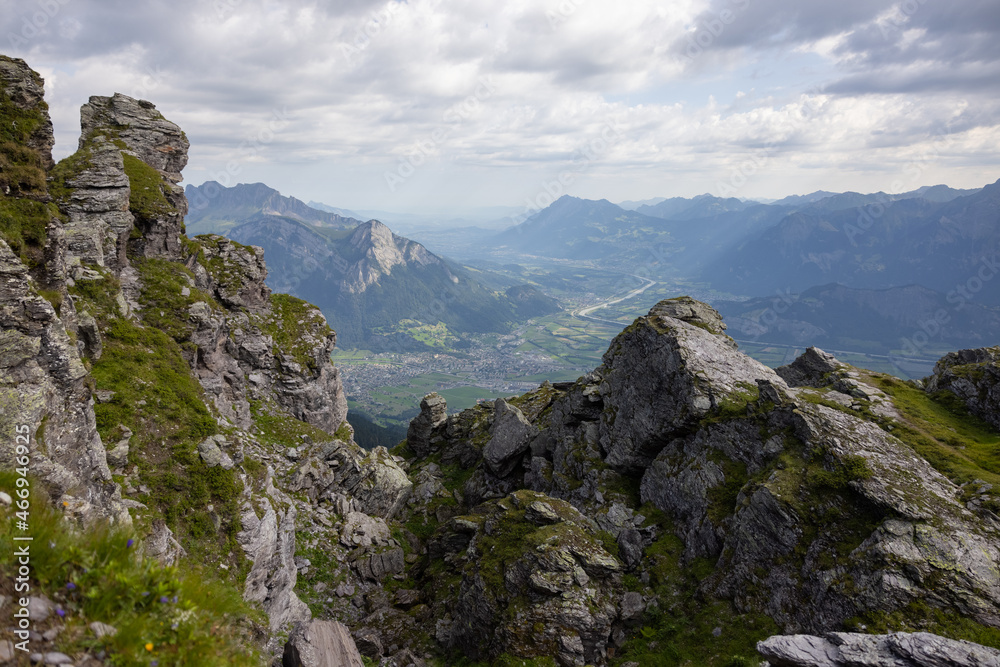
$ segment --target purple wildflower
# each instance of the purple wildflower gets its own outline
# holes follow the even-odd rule
[[[166,596],[161,596],[160,598],[160,602],[163,603],[167,603],[169,602],[169,598]]]
[[[65,617],[66,612],[62,609],[57,607],[56,612],[61,618],[64,617]]]
[[[134,540],[132,539],[128,539],[127,542],[127,547],[130,548],[133,546],[134,542]]]
[[[76,585],[72,582],[68,582],[66,585],[66,587],[68,590],[72,590],[76,589]]]

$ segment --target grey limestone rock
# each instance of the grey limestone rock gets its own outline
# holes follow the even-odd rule
[[[272,290],[266,285],[267,272],[263,249],[256,246],[244,246],[218,235],[206,235],[198,239],[210,267],[214,261],[226,267],[224,271],[210,272],[210,282],[206,287],[210,287],[221,303],[232,309],[244,308],[252,312],[260,312],[270,308],[269,298]],[[188,264],[194,265],[189,257]]]
[[[71,188],[68,198],[59,202],[61,209],[69,219],[65,226],[66,259],[69,264],[84,262],[108,268],[118,275],[128,263],[126,255],[127,244],[134,225],[134,217],[129,211],[130,183],[125,171],[121,150],[104,136],[97,136],[87,146],[87,157],[80,171],[67,179],[66,185]]]
[[[295,505],[290,503],[287,508],[279,513],[274,509],[272,501],[266,496],[259,501],[265,506],[264,516],[259,519],[249,500],[243,505],[241,518],[243,529],[236,538],[253,564],[245,582],[244,597],[248,601],[261,603],[269,618],[269,626],[273,634],[294,623],[308,621],[311,616],[310,610],[297,596],[294,591],[297,578],[297,568],[295,564],[295,525],[297,513]],[[282,496],[273,486],[267,486],[273,495]]]
[[[347,627],[337,621],[325,620],[313,620],[297,624],[285,645],[281,663],[282,667],[364,667],[361,655]]]
[[[4,241],[0,240],[0,433],[5,444],[0,450],[0,464],[14,469],[15,425],[27,425],[31,441],[32,472],[41,479],[54,500],[68,503],[74,514],[84,521],[105,517],[127,525],[132,521],[121,500],[120,487],[112,480],[104,445],[98,434],[86,369],[62,322],[49,302],[35,294],[28,281],[28,271]],[[43,421],[46,425],[44,446],[36,439]]]
[[[433,436],[434,430],[443,425],[448,418],[446,400],[436,393],[430,393],[423,398],[420,405],[421,413],[410,422],[407,433],[407,445],[414,454],[421,458],[430,454],[433,448]]]
[[[198,446],[198,451],[201,458],[208,467],[215,467],[220,466],[224,469],[229,470],[233,468],[235,464],[231,457],[221,449],[220,445],[226,442],[224,436],[211,436],[201,442]]]
[[[816,347],[810,347],[790,364],[777,368],[775,372],[786,381],[789,386],[796,387],[802,386],[821,387],[831,384],[830,376],[844,369],[845,365],[841,363],[832,355]]]
[[[177,260],[181,259],[180,236],[188,206],[183,189],[178,184],[182,179],[181,172],[188,162],[189,141],[177,125],[165,119],[152,103],[117,93],[111,97],[93,96],[81,109],[81,133],[80,148],[84,149],[90,140],[100,134],[125,144],[124,152],[137,158],[157,171],[163,179],[162,188],[171,210],[140,215],[136,223],[141,228],[141,237],[135,241],[140,254],[149,257],[160,257]]]
[[[949,391],[965,403],[970,412],[1000,429],[1000,347],[991,347],[953,352],[942,357],[935,366],[933,375],[925,381],[927,392]]]
[[[0,89],[8,96],[12,103],[22,109],[37,109],[43,112],[43,120],[28,139],[27,146],[39,154],[42,167],[48,170],[54,163],[50,154],[55,143],[52,123],[48,113],[48,107],[44,100],[44,82],[41,76],[30,68],[24,60],[0,55]]]
[[[773,370],[737,351],[735,343],[718,330],[712,315],[706,311],[696,317],[685,315],[693,323],[672,317],[669,313],[678,311],[678,305],[661,302],[612,341],[599,372],[601,378],[600,391],[604,405],[600,426],[601,448],[607,452],[606,461],[611,466],[641,470],[648,466],[674,434],[679,435],[690,429],[702,418],[728,401],[739,401],[742,396],[757,392],[757,380],[767,380],[782,394],[787,390],[786,384]],[[712,310],[702,304],[698,311]],[[682,309],[695,308],[685,303]]]
[[[499,477],[505,477],[513,472],[523,455],[528,452],[531,440],[537,435],[538,429],[529,422],[517,407],[512,406],[502,398],[496,400],[492,436],[483,448],[483,460],[492,473]]]
[[[949,639],[928,633],[898,633],[887,635],[872,635],[845,633],[829,633],[823,637],[804,635],[775,636],[758,643],[757,649],[771,667],[854,667],[860,665],[884,667],[995,667],[1000,665],[1000,651],[963,641]]]
[[[663,316],[684,321],[703,328],[715,334],[722,334],[727,327],[720,314],[709,305],[686,296],[664,300],[656,304],[649,312],[649,316]]]
[[[163,520],[158,520],[153,523],[151,532],[147,537],[144,544],[145,554],[168,566],[177,564],[181,558],[187,555],[185,550],[175,538],[173,533]]]

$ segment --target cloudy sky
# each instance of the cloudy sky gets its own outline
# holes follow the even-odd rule
[[[56,130],[56,158],[74,151],[79,132],[79,108],[90,95],[118,92],[149,100],[186,131],[192,143],[186,183],[263,181],[289,195],[347,208],[425,211],[546,203],[550,193],[616,200],[704,194],[775,198],[822,189],[897,192],[937,183],[977,188],[1000,178],[1000,5],[994,0],[667,0],[477,0],[341,1],[263,0],[0,0],[0,52],[25,59],[44,76]]]

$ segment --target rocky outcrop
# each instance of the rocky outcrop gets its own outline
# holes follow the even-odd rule
[[[435,429],[443,425],[447,419],[447,404],[444,398],[435,393],[425,395],[420,404],[420,414],[409,423],[407,434],[407,445],[412,452],[419,457],[425,457],[431,452],[435,443],[433,439]],[[439,442],[444,438],[438,437],[437,442]]]
[[[882,665],[896,667],[983,667],[1000,665],[1000,651],[963,641],[954,640],[928,633],[896,633],[888,635],[874,635],[843,633],[830,633],[823,637],[804,635],[776,636],[758,643],[758,650],[771,667],[853,667],[857,665]]]
[[[108,268],[118,276],[127,265],[126,247],[134,225],[134,218],[129,209],[130,187],[120,148],[102,136],[96,136],[77,158],[77,171],[64,176],[64,184],[69,193],[60,203],[61,210],[69,217],[65,227],[67,263],[78,266],[81,262]]]
[[[439,640],[476,660],[491,659],[504,652],[525,657],[555,657],[559,665],[605,664],[608,642],[618,614],[617,595],[622,564],[608,553],[596,535],[597,525],[566,502],[528,491],[519,491],[502,500],[490,503],[475,514],[454,519],[435,537],[432,549],[464,573],[453,600],[445,604],[453,612],[439,624]],[[446,589],[438,594],[448,600]]]
[[[304,491],[313,502],[326,501],[335,502],[346,494],[363,513],[387,519],[392,518],[405,503],[413,485],[397,460],[382,447],[366,452],[352,442],[335,441],[315,448],[303,456],[289,484],[290,491]]]
[[[777,374],[791,386],[800,386],[823,387],[832,383],[832,375],[846,369],[845,365],[839,362],[834,356],[815,347],[810,347],[790,364],[776,369]]]
[[[188,206],[184,191],[178,184],[182,180],[181,171],[187,163],[189,143],[185,135],[177,125],[165,119],[152,103],[116,93],[113,97],[93,96],[82,108],[80,149],[84,151],[95,137],[101,135],[118,146],[126,156],[124,168],[132,187],[132,210],[141,233],[135,240],[136,251],[143,256],[181,260],[180,236]],[[129,156],[136,161],[129,163]]]
[[[672,607],[687,596],[766,616],[789,632],[828,632],[854,617],[921,607],[957,614],[985,626],[1000,627],[1000,523],[962,503],[963,491],[895,435],[907,420],[886,390],[893,382],[855,369],[816,348],[777,373],[740,354],[714,310],[690,299],[661,302],[613,341],[602,366],[573,383],[546,384],[523,396],[480,405],[456,415],[433,414],[437,401],[426,400],[410,431],[417,444],[410,466],[416,485],[402,516],[440,526],[426,544],[428,562],[457,567],[462,576],[444,585],[432,607],[436,642],[485,658],[503,650],[528,659],[541,645],[562,664],[604,664],[603,652],[620,647],[628,627],[647,622],[646,602]],[[608,578],[592,577],[585,587],[602,592],[616,611],[605,618],[598,600],[590,599],[590,617],[565,618],[542,603],[545,595],[577,600],[568,569],[546,560],[533,532],[574,521],[560,514],[557,504],[589,517],[583,530],[616,553],[617,571],[650,583],[627,595]],[[671,566],[683,571],[697,563],[705,569],[692,589],[676,581]],[[573,627],[558,644],[546,645],[547,629]]]
[[[317,620],[297,625],[286,643],[281,663],[282,667],[363,667],[362,658],[347,628],[337,621],[323,621]]]
[[[255,246],[244,246],[217,235],[208,235],[197,238],[203,256],[193,255],[187,259],[187,266],[195,271],[197,286],[210,290],[223,305],[231,309],[244,309],[251,312],[258,313],[269,310],[271,289],[266,286],[267,270],[263,257],[263,249]]]
[[[927,392],[948,391],[963,401],[970,412],[1000,429],[1000,347],[991,347],[949,353],[937,362],[932,376],[925,381]]]
[[[483,448],[483,460],[489,471],[498,477],[505,477],[510,474],[529,448],[532,440],[538,433],[538,429],[530,423],[519,409],[510,405],[503,399],[497,399],[494,408],[494,419],[492,429],[492,436]]]
[[[44,99],[44,83],[41,76],[30,68],[24,60],[0,55],[0,88],[12,103],[22,110],[39,110],[42,114],[42,119],[27,138],[25,146],[39,155],[40,165],[43,169],[49,169],[54,165],[51,154],[55,142],[52,123],[48,113],[48,106]]]
[[[648,316],[637,320],[613,341],[597,373],[600,377],[600,394],[604,404],[599,437],[609,465],[637,470],[647,467],[666,443],[663,437],[693,428],[708,413],[757,389],[757,380],[764,380],[781,390],[787,385],[774,371],[738,351],[735,343],[721,332],[721,319],[714,310],[702,303],[697,309],[690,302],[669,300],[653,307]],[[683,315],[687,320],[675,318],[671,313]]]
[[[246,499],[242,509],[242,530],[236,538],[253,565],[245,583],[244,598],[249,601],[260,603],[268,615],[271,631],[275,633],[291,624],[308,621],[311,617],[309,609],[297,596],[294,591],[297,575],[295,560],[295,536],[297,511],[287,498],[268,483],[267,493],[257,501],[263,508],[263,517],[258,516],[252,499]],[[288,509],[275,509],[276,500],[284,500]]]

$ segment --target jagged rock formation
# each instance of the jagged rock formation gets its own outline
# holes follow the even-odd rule
[[[178,182],[187,158],[188,140],[148,102],[121,96],[95,97],[83,108],[80,150],[51,169],[49,194],[41,167],[51,165],[51,155],[27,153],[51,148],[51,127],[41,95],[41,79],[21,61],[0,59],[4,115],[15,105],[31,122],[14,154],[22,157],[24,175],[3,193],[0,203],[29,198],[38,220],[32,237],[3,234],[0,246],[0,429],[5,435],[2,464],[15,467],[15,426],[30,435],[31,469],[66,513],[88,523],[101,519],[151,526],[142,548],[145,554],[182,568],[193,545],[202,558],[217,559],[219,574],[246,569],[235,582],[268,613],[270,652],[280,651],[279,633],[311,618],[311,610],[296,596],[296,534],[312,504],[291,498],[281,487],[292,462],[282,454],[289,444],[341,445],[353,455],[339,497],[345,505],[390,517],[411,488],[405,474],[384,450],[367,456],[354,445],[339,377],[329,358],[337,338],[318,309],[295,298],[270,294],[261,248],[245,247],[220,237],[184,238],[182,230],[186,201]],[[125,499],[108,463],[123,482]]]
[[[899,633],[887,635],[873,635],[842,633],[831,633],[823,637],[801,635],[772,637],[758,644],[758,650],[771,667],[852,667],[856,665],[890,665],[894,667],[985,667],[1000,664],[1000,651],[963,641],[955,641],[928,633]]]
[[[85,163],[79,172],[65,177],[65,184],[73,190],[62,207],[69,219],[65,227],[68,263],[77,267],[83,263],[106,267],[118,275],[127,266],[126,247],[134,225],[134,217],[129,210],[130,184],[125,171],[121,150],[102,136],[95,136],[90,143]]]
[[[143,178],[132,187],[142,190],[134,197],[143,204],[132,208],[142,235],[136,239],[138,253],[145,256],[180,259],[180,237],[187,208],[187,202],[183,189],[178,184],[182,179],[181,172],[187,163],[189,143],[186,137],[177,125],[163,118],[151,102],[135,99],[117,93],[111,97],[93,96],[81,111],[81,130],[80,149],[84,151],[95,137],[103,136],[123,149],[124,155],[135,158],[142,163],[132,167],[137,173],[130,178],[139,181],[143,165],[154,170],[162,179]],[[160,204],[159,199],[165,199],[165,204]]]
[[[42,114],[42,118],[31,130],[25,141],[25,147],[37,154],[42,169],[50,169],[54,164],[51,153],[55,142],[52,123],[47,113],[48,107],[44,99],[44,82],[39,74],[30,69],[25,61],[0,55],[0,88],[5,96],[12,104],[21,109],[39,110]]]
[[[972,350],[963,350],[947,354],[935,366],[933,375],[927,379],[928,391],[948,391],[963,401],[970,412],[1000,429],[1000,347],[991,347]]]
[[[450,415],[440,396],[427,396],[402,448],[365,452],[354,444],[342,388],[329,356],[336,338],[317,308],[267,289],[262,249],[213,236],[188,239],[181,234],[184,199],[177,186],[188,148],[182,132],[146,103],[121,96],[94,99],[85,107],[81,150],[45,174],[45,114],[36,75],[16,61],[0,59],[5,113],[31,119],[15,151],[3,143],[0,155],[20,155],[0,201],[6,211],[14,201],[32,211],[25,236],[6,230],[0,242],[0,424],[3,462],[10,465],[16,425],[30,427],[32,470],[68,513],[88,522],[103,517],[150,527],[144,552],[181,567],[193,552],[269,614],[263,644],[277,657],[283,633],[296,628],[283,658],[290,664],[312,664],[330,650],[361,661],[342,627],[309,619],[336,619],[349,627],[361,652],[383,665],[417,665],[456,657],[554,660],[560,665],[646,664],[668,645],[694,665],[748,655],[749,642],[782,632],[824,633],[874,623],[988,638],[1000,627],[1000,528],[989,437],[967,437],[947,388],[989,421],[995,413],[990,352],[960,353],[943,361],[927,392],[883,375],[859,371],[814,348],[788,367],[771,370],[740,353],[714,309],[688,298],[663,301],[614,339],[600,367],[582,377]],[[831,661],[860,646],[871,659],[904,661],[946,644],[927,639],[860,639],[841,634],[816,644]],[[390,264],[394,276],[408,258],[391,234],[372,223],[352,236],[363,247],[389,248],[354,260]],[[792,655],[800,640],[785,638],[764,645]]]
[[[103,517],[128,525],[131,521],[117,485],[113,483],[100,436],[97,431],[87,372],[66,326],[48,300],[38,294],[38,282],[4,239],[0,239],[0,396],[0,435],[3,439],[0,464],[9,469],[18,468],[17,435],[27,435],[30,440],[30,470],[42,479],[52,499],[65,503],[74,515],[87,520]],[[33,112],[36,127],[27,138],[24,147],[36,154],[35,164],[51,165],[52,129],[42,94],[42,79],[22,61],[0,57],[0,95],[23,111]],[[44,266],[38,270],[40,281],[46,284]],[[32,196],[44,196],[44,181],[39,188]],[[8,190],[2,197],[18,198]]]
[[[363,667],[363,661],[346,627],[335,621],[313,621],[309,623],[297,625],[285,647],[281,667]]]
[[[739,353],[717,312],[686,297],[660,303],[613,340],[602,366],[574,383],[545,384],[533,392],[445,417],[441,398],[428,395],[410,429],[409,462],[414,488],[400,517],[412,531],[414,547],[427,553],[406,566],[428,611],[401,630],[396,602],[357,624],[372,658],[383,654],[376,647],[403,641],[489,660],[504,653],[525,658],[551,656],[561,665],[604,664],[622,652],[643,664],[634,625],[650,622],[648,603],[668,614],[691,614],[680,600],[693,596],[727,618],[714,633],[725,641],[727,624],[760,624],[763,617],[788,632],[828,632],[852,618],[882,613],[922,619],[933,629],[934,613],[950,614],[987,627],[1000,627],[1000,521],[983,505],[965,507],[965,490],[915,452],[905,433],[913,432],[911,417],[887,389],[917,391],[893,380],[854,369],[813,348],[790,366],[773,371]],[[705,569],[692,584],[676,573],[697,566]]]

